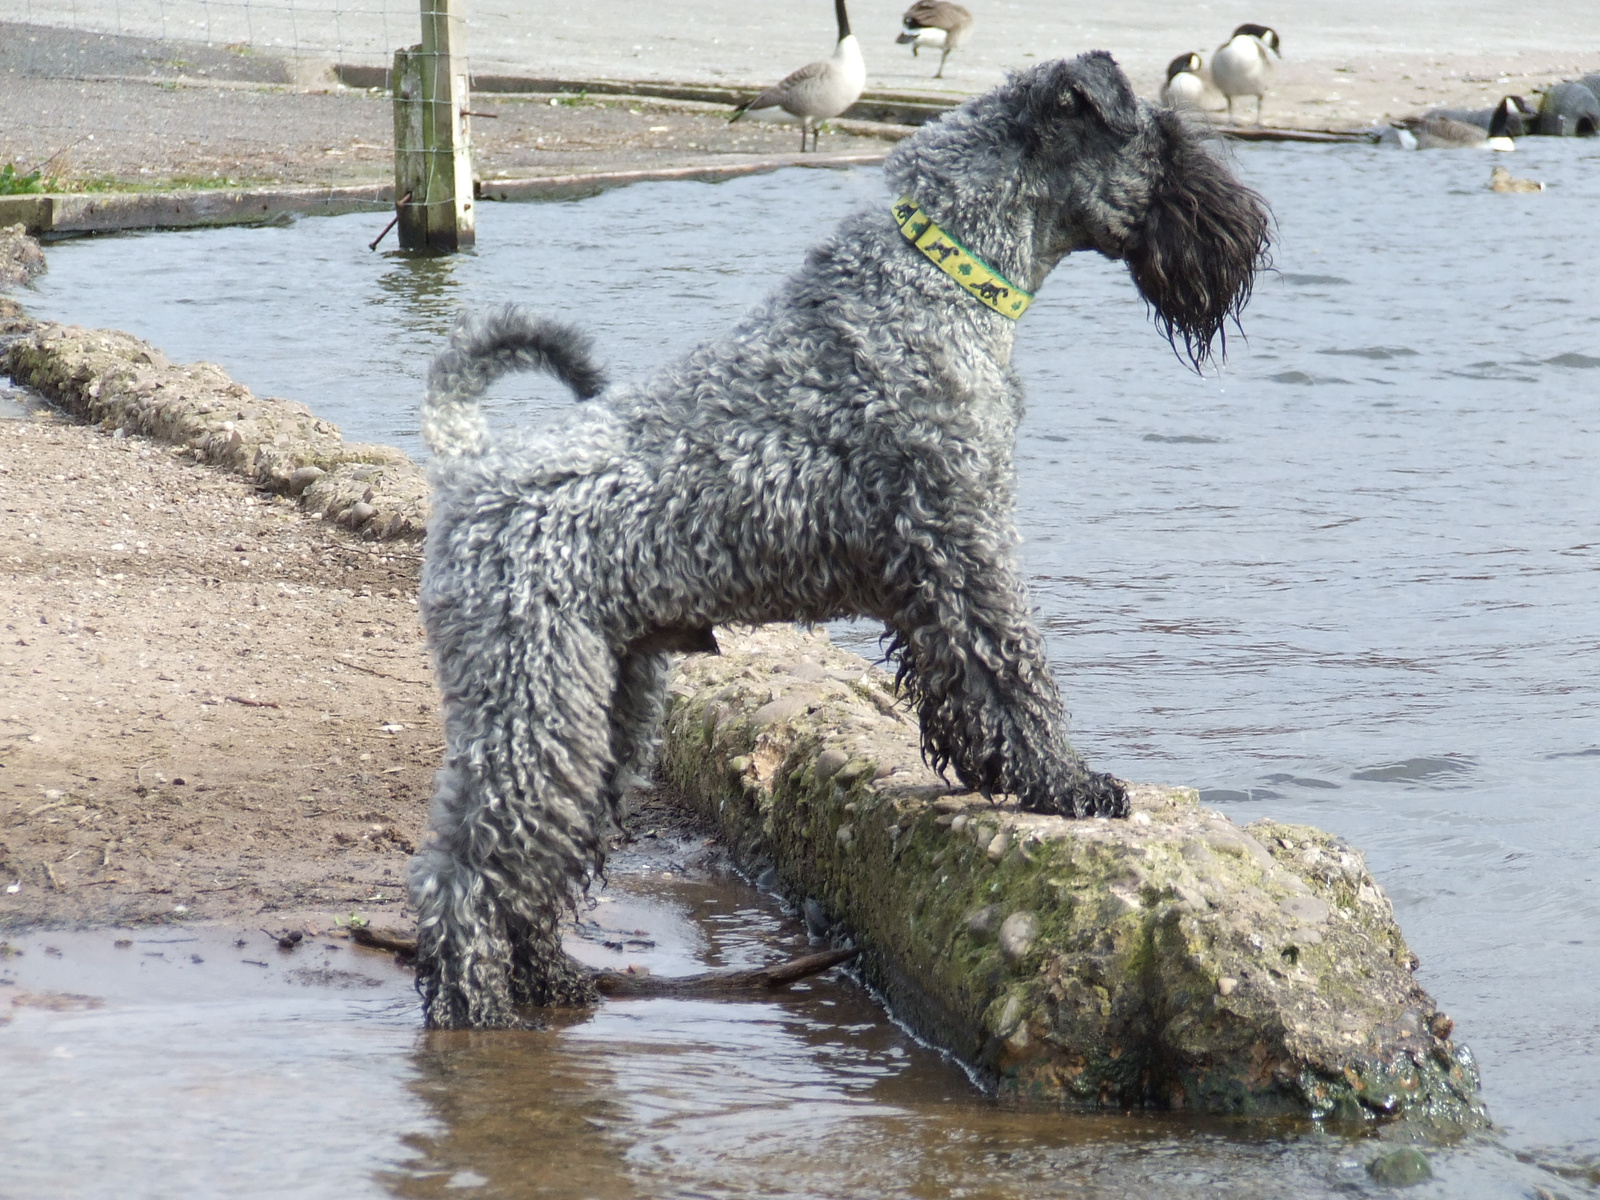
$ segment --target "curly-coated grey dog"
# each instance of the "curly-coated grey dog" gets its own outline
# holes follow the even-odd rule
[[[767,300],[731,329],[641,382],[608,389],[581,333],[511,308],[462,325],[432,368],[424,416],[435,494],[420,601],[444,697],[448,742],[427,845],[412,864],[411,895],[419,914],[418,983],[431,1026],[522,1025],[517,1007],[592,1000],[586,974],[560,950],[559,917],[600,868],[625,787],[653,754],[670,651],[714,650],[713,625],[868,616],[885,622],[900,683],[918,711],[925,757],[978,792],[1014,794],[1027,809],[1074,816],[1126,814],[1126,791],[1111,777],[1090,772],[1067,741],[1063,708],[1014,558],[1012,453],[1023,393],[1010,364],[1017,314],[1063,256],[1086,249],[1125,261],[1163,331],[1199,367],[1243,305],[1268,247],[1265,206],[1200,145],[1177,114],[1140,102],[1106,53],[1033,67],[898,143],[884,168],[901,201],[854,214]],[[476,399],[497,375],[520,368],[552,372],[588,400],[560,430],[510,443],[490,438]]]

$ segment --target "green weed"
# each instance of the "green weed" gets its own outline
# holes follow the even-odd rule
[[[27,174],[20,174],[13,163],[6,163],[0,170],[0,195],[16,195],[41,193],[45,190],[40,171],[36,170]]]

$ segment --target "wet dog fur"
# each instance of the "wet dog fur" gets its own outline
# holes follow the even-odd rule
[[[980,793],[1015,795],[1026,809],[1075,817],[1126,815],[1123,785],[1087,768],[1066,738],[1066,714],[1014,555],[1012,457],[1023,392],[1010,363],[1016,323],[980,304],[913,248],[896,226],[886,202],[846,219],[772,296],[725,333],[640,381],[609,388],[581,332],[512,307],[461,324],[431,370],[423,418],[435,495],[420,602],[444,699],[447,742],[427,843],[411,865],[411,896],[418,913],[418,986],[432,1027],[508,1027],[527,1023],[524,1007],[591,1001],[587,975],[560,950],[560,917],[601,868],[627,786],[650,768],[671,651],[713,650],[715,625],[867,617],[883,621],[901,688],[918,714],[925,758]],[[1139,102],[1109,55],[1095,53],[1028,69],[900,142],[884,165],[888,183],[1018,286],[1034,292],[1063,257],[1087,249],[1124,261],[1164,334],[1198,367],[1222,347],[1268,251],[1268,213],[1174,112]],[[555,433],[491,439],[477,400],[499,374],[528,369],[554,373],[585,401]]]

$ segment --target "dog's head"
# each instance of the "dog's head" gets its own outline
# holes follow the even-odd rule
[[[1270,218],[1264,202],[1203,146],[1179,114],[1139,101],[1110,55],[1096,51],[1075,59],[1039,64],[923,129],[897,146],[886,167],[892,181],[983,256],[993,255],[1037,284],[1066,253],[1091,249],[1126,262],[1142,296],[1151,306],[1162,331],[1197,367],[1225,347],[1225,324],[1238,316],[1250,295],[1255,275],[1268,261]]]

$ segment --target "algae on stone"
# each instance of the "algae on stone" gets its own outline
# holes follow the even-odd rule
[[[1034,814],[950,788],[921,762],[914,719],[897,705],[889,677],[817,635],[768,626],[748,633],[719,632],[723,654],[684,659],[674,677],[661,757],[662,778],[689,803],[717,821],[737,856],[753,867],[770,864],[795,900],[814,900],[864,951],[860,968],[903,1020],[963,1060],[1004,1097],[1075,1107],[1163,1106],[1212,1112],[1373,1118],[1414,1113],[1468,1126],[1484,1120],[1473,1058],[1450,1039],[1451,1025],[1420,986],[1390,905],[1353,848],[1320,830],[1260,820],[1244,829],[1201,807],[1192,789],[1136,785],[1131,819],[1076,821]]]

